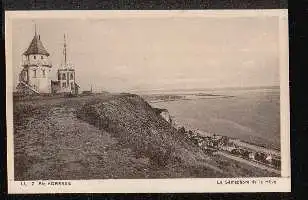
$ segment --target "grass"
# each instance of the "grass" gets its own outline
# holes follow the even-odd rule
[[[78,179],[138,178],[162,178],[215,177],[230,177],[241,174],[253,174],[262,175],[256,169],[239,166],[228,166],[218,162],[222,159],[208,155],[199,149],[196,145],[179,133],[158,115],[150,105],[137,95],[125,94],[111,95],[110,93],[72,98],[61,98],[21,101],[14,101],[14,144],[15,180]]]

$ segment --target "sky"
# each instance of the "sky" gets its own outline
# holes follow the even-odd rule
[[[279,61],[278,52],[279,42],[278,17],[263,17],[247,17],[225,18],[202,17],[130,18],[82,19],[14,19],[12,25],[12,32],[14,84],[16,87],[18,80],[18,74],[21,69],[22,54],[28,47],[34,35],[34,24],[37,24],[37,31],[45,47],[50,54],[50,59],[53,64],[50,80],[56,80],[56,72],[63,62],[63,36],[67,35],[67,50],[69,63],[73,64],[76,71],[76,79],[82,90],[89,90],[92,84],[95,91],[103,90],[113,92],[185,89],[193,89],[231,87],[274,86],[279,84]]]

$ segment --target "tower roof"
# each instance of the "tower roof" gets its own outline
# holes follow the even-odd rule
[[[40,36],[35,34],[34,37],[31,42],[27,50],[23,53],[24,55],[39,54],[48,56],[50,55],[44,47],[40,39]]]

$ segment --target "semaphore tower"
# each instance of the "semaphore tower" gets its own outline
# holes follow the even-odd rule
[[[66,37],[64,34],[64,45],[63,52],[64,62],[62,66],[58,69],[57,74],[57,81],[52,81],[51,84],[52,89],[52,93],[65,93],[78,94],[78,90],[79,86],[76,82],[75,77],[75,70],[72,65],[68,64],[67,59],[67,50]]]

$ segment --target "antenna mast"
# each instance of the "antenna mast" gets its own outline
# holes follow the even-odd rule
[[[35,22],[35,37],[37,34],[37,26]]]
[[[66,37],[64,33],[64,67],[67,67],[67,53],[66,46],[67,48],[66,41]]]

